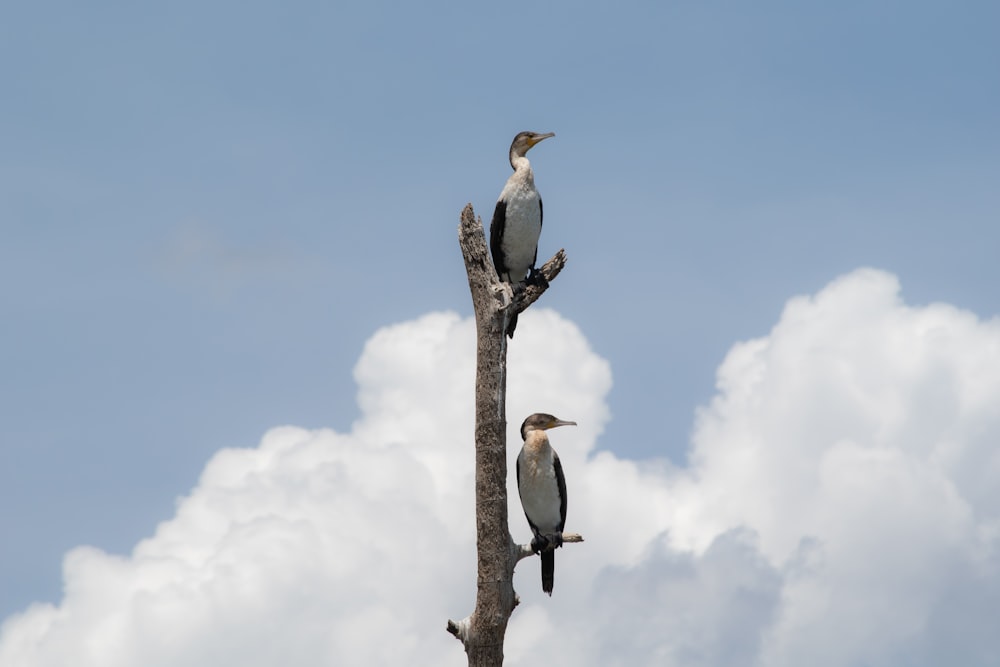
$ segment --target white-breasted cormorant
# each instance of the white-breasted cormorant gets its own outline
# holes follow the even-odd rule
[[[521,435],[524,443],[517,459],[516,470],[518,489],[523,509],[534,536],[531,545],[533,551],[540,553],[541,563],[542,589],[551,596],[554,578],[554,549],[562,545],[562,534],[566,520],[567,498],[565,479],[559,457],[550,445],[545,430],[557,427],[577,424],[571,421],[560,420],[550,414],[536,413],[526,418],[521,427]]]
[[[490,245],[493,261],[499,278],[509,283],[516,289],[526,281],[534,278],[537,249],[543,218],[542,200],[535,186],[532,168],[525,154],[535,145],[545,139],[556,135],[550,133],[521,132],[514,138],[509,151],[509,161],[515,173],[509,178],[498,199],[490,227]],[[518,317],[514,315],[509,321],[506,334],[512,338]]]

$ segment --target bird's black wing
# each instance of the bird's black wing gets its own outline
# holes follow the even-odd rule
[[[540,231],[543,224],[544,215],[543,214],[543,206],[541,197],[539,195],[539,225]],[[537,245],[536,243],[535,252],[532,260],[531,269],[534,270],[537,262]]]
[[[566,519],[567,511],[567,493],[564,475],[560,460],[557,454],[553,450],[554,468],[560,500],[560,522],[558,528],[560,533],[563,531]]]
[[[543,592],[552,595],[554,580],[554,551],[546,549],[540,552],[542,586]],[[566,488],[561,463],[557,454],[553,451],[554,468],[560,499],[560,522],[557,531],[562,532],[565,523],[566,513]],[[537,529],[532,525],[533,530],[537,533]],[[557,542],[555,546],[560,546]]]
[[[497,202],[490,227],[490,248],[493,261],[496,271],[501,280],[508,271],[503,258],[502,245],[502,241],[506,218],[506,201],[500,198]]]

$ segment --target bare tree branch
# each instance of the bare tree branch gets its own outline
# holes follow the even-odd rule
[[[524,311],[546,291],[551,281],[555,279],[564,267],[566,262],[566,257],[564,249],[560,249],[551,259],[538,269],[538,273],[542,280],[528,285],[514,296],[512,306],[513,313],[518,314]]]
[[[515,295],[509,285],[499,280],[491,261],[481,220],[476,218],[470,203],[462,212],[458,233],[459,243],[465,262],[477,325],[476,408],[475,443],[476,468],[475,481],[477,551],[477,595],[473,614],[458,622],[448,621],[446,629],[464,644],[470,666],[500,666],[503,661],[503,643],[508,620],[518,601],[512,583],[515,564],[531,553],[523,554],[523,545],[516,545],[509,534],[506,490],[507,468],[505,397],[506,387],[507,339],[505,332],[510,317],[525,310],[541,296],[566,264],[565,252],[561,250],[538,270],[539,277]],[[578,541],[564,535],[564,541]]]

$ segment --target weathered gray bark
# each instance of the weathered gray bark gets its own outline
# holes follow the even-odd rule
[[[511,315],[522,312],[548,288],[546,284],[528,286],[514,299],[510,286],[499,280],[490,259],[482,222],[476,218],[470,203],[462,212],[458,236],[467,271],[477,325],[476,408],[475,442],[476,460],[475,488],[478,578],[476,604],[471,616],[458,622],[448,620],[447,629],[464,643],[470,667],[502,666],[504,637],[508,621],[517,602],[512,583],[514,568],[519,560],[531,554],[530,547],[515,544],[509,533],[506,490],[507,468],[505,401],[507,359],[506,325]],[[561,250],[540,269],[547,282],[552,281],[562,269],[566,262],[565,251]]]

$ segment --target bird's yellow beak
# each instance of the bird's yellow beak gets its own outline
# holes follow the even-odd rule
[[[544,134],[536,135],[529,140],[529,146],[533,147],[538,143],[545,139],[556,136],[554,132]]]

